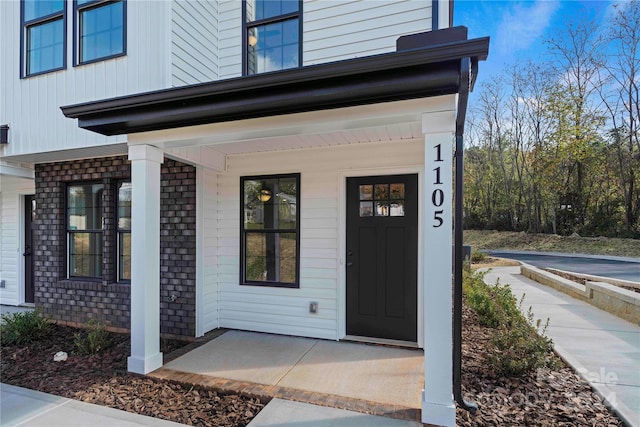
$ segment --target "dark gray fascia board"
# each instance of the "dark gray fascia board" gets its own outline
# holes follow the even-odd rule
[[[61,107],[65,117],[78,118],[78,125],[82,128],[106,135],[123,134],[293,113],[457,93],[460,85],[460,59],[469,57],[484,60],[488,55],[489,37],[449,43],[281,71],[193,85]]]

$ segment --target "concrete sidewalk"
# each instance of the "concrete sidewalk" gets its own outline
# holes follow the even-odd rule
[[[110,427],[129,427],[144,426],[167,427],[178,427],[184,425],[151,417],[135,414],[111,408],[78,401],[5,384],[0,384],[0,426],[5,427],[21,426],[38,427],[54,427],[58,426],[71,427],[99,426]]]
[[[610,407],[631,426],[640,426],[640,327],[601,310],[581,301],[520,275],[520,267],[497,267],[490,270],[485,277],[485,282],[493,284],[498,280],[502,284],[509,284],[518,301],[524,293],[523,311],[531,307],[536,319],[549,320],[549,327],[547,334],[553,341],[557,353],[588,381],[597,392],[607,400]]]

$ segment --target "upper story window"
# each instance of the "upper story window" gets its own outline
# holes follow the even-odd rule
[[[244,21],[245,25],[243,38],[245,42],[244,60],[245,58],[245,73],[249,75],[266,72],[298,67],[301,65],[301,18],[302,0],[244,0],[243,5]]]
[[[22,75],[27,76],[63,69],[66,65],[65,56],[66,39],[65,34],[65,0],[23,0],[22,5]]]
[[[76,37],[75,52],[76,64],[82,64],[105,59],[125,54],[125,16],[126,10],[124,0],[117,1],[97,0],[76,0],[75,5],[76,10],[75,17],[75,31]]]

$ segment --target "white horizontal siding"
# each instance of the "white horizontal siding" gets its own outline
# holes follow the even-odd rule
[[[79,129],[75,120],[65,118],[60,110],[61,106],[159,89],[170,85],[168,48],[165,44],[171,39],[165,34],[169,25],[168,16],[169,4],[161,1],[127,1],[127,54],[122,57],[80,66],[73,66],[73,8],[71,0],[67,2],[67,27],[66,69],[20,80],[20,1],[1,1],[0,6],[0,58],[0,76],[0,123],[10,125],[10,143],[0,147],[0,157],[75,148],[98,146],[125,141],[123,136],[107,137]]]
[[[399,169],[419,165],[423,156],[423,140],[413,140],[391,143],[376,143],[231,156],[227,159],[228,171],[217,176],[218,200],[217,208],[218,242],[219,315],[221,327],[331,339],[338,338],[339,281],[342,265],[339,250],[343,238],[339,231],[341,209],[340,190],[342,186],[339,177],[352,169],[357,176],[362,169],[373,170],[375,174],[387,174]],[[288,173],[301,172],[300,207],[300,288],[296,289],[239,285],[240,176]],[[311,301],[320,303],[318,314],[309,314],[308,309]]]
[[[171,27],[172,37],[171,47],[172,51],[172,86],[179,86],[217,80],[218,76],[218,3],[207,1],[194,1],[174,0],[172,4],[172,23]]]
[[[303,33],[302,37],[303,65],[310,65],[382,53],[395,51],[397,38],[401,36],[431,30],[431,0],[403,0],[395,1],[373,0],[305,0],[303,4]],[[242,75],[242,5],[240,1],[228,0],[219,2],[218,7],[219,12],[220,78],[236,77]]]
[[[218,313],[219,309],[219,288],[218,284],[219,266],[219,258],[217,244],[218,231],[217,190],[217,176],[211,171],[204,168],[197,168],[199,189],[201,193],[199,201],[202,205],[198,209],[202,219],[198,223],[198,234],[202,244],[199,248],[198,269],[200,273],[198,286],[200,290],[198,297],[202,299],[197,305],[199,311],[198,315],[199,335],[219,327]]]
[[[401,36],[431,30],[431,0],[414,0],[394,1],[368,0],[340,1],[328,0],[304,1],[303,24],[303,66],[382,53],[395,51],[397,38]]]
[[[20,233],[21,195],[35,193],[34,180],[22,179],[4,176],[0,176],[0,280],[5,280],[5,288],[0,288],[0,304],[13,305],[23,303],[24,295],[21,288],[23,284],[23,262]]]

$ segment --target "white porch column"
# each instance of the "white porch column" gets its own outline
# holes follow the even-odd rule
[[[160,201],[160,167],[164,158],[162,150],[147,145],[129,146],[129,158],[131,164],[132,195],[131,258],[131,355],[128,359],[128,371],[144,375],[162,366],[162,354],[159,350],[160,330]]]
[[[424,322],[425,386],[422,398],[422,422],[446,426],[455,426],[455,405],[453,396],[452,331],[452,185],[452,162],[455,121],[455,111],[445,111],[422,115],[422,128],[425,139],[424,208],[424,263],[423,286]]]

